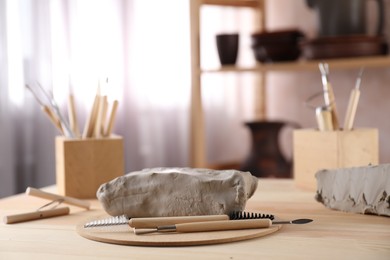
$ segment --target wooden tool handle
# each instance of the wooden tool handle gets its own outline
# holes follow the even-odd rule
[[[4,217],[4,223],[9,224],[17,223],[22,222],[39,219],[47,218],[69,214],[69,207],[63,207],[59,208],[47,210],[44,210],[31,212],[13,215],[9,215]]]
[[[355,89],[351,92],[347,110],[345,117],[344,128],[344,130],[352,130],[355,116],[356,114],[357,106],[359,101],[360,95],[360,91],[356,89]]]
[[[332,115],[330,109],[329,109],[326,107],[318,107],[315,112],[316,112],[316,116],[318,127],[320,131],[330,131],[334,130],[333,128]]]
[[[56,200],[63,199],[63,202],[72,205],[88,209],[90,208],[90,203],[87,201],[82,200],[70,197],[58,195],[46,192],[43,191],[35,188],[29,187],[26,190],[26,194],[46,199],[52,200]]]
[[[200,222],[192,223],[176,224],[176,232],[197,232],[210,231],[233,230],[247,229],[262,228],[267,228],[272,225],[272,221],[269,219],[252,219],[248,220],[224,220],[218,221]]]
[[[336,102],[332,86],[328,82],[328,101],[326,102],[329,107],[330,105],[331,110],[332,120],[333,129],[337,131],[338,129],[339,131],[339,124],[338,115],[337,111]]]
[[[82,138],[88,138],[92,137],[94,132],[97,116],[99,107],[100,97],[100,91],[98,88],[98,92],[95,97],[92,107],[91,111],[88,117],[82,134]]]
[[[55,114],[48,106],[44,105],[41,109],[47,115],[50,120],[61,133],[62,134],[64,135],[64,131],[62,127],[61,123],[57,116]]]
[[[106,129],[104,133],[104,136],[110,136],[113,128],[116,115],[116,113],[118,106],[118,102],[116,99],[113,103],[111,112],[109,118],[108,124]]]
[[[228,215],[206,215],[202,216],[192,216],[170,217],[164,217],[142,218],[133,218],[129,220],[129,226],[135,228],[155,228],[159,226],[166,225],[171,225],[184,223],[201,222],[212,221],[225,220],[229,220],[229,219]]]
[[[68,98],[68,113],[70,125],[71,129],[77,138],[78,138],[81,136],[78,123],[77,117],[75,104],[74,97],[71,93]]]

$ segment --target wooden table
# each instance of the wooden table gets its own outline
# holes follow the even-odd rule
[[[87,219],[104,214],[97,200],[91,200],[93,206],[91,211],[87,211],[71,206],[71,214],[66,216],[39,220],[16,224],[0,224],[0,259],[115,259],[119,258],[128,259],[242,259],[390,259],[390,218],[341,212],[328,209],[314,200],[314,193],[297,189],[292,180],[260,179],[257,192],[247,203],[247,211],[255,210],[275,214],[279,218],[291,219],[300,218],[312,218],[314,222],[304,225],[284,225],[281,230],[267,236],[244,241],[213,245],[201,246],[169,247],[157,247],[125,246],[96,242],[82,237],[75,232],[76,225]],[[0,200],[0,212],[1,216],[29,211],[45,204],[47,200],[21,194]],[[56,190],[52,186],[49,190]]]

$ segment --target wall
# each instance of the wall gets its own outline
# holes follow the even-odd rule
[[[267,101],[268,99],[267,111],[269,119],[281,119],[292,120],[299,123],[302,127],[309,128],[316,126],[314,112],[303,105],[303,103],[310,95],[320,91],[322,87],[319,70],[310,72],[273,72],[268,75],[267,80]],[[390,162],[390,122],[387,115],[390,111],[390,67],[384,68],[367,68],[364,73],[361,86],[361,97],[355,123],[355,127],[374,127],[379,129],[380,139],[380,163],[386,163]],[[298,27],[302,30],[310,37],[315,37],[316,33],[316,21],[314,13],[306,7],[304,0],[296,0],[292,1],[284,0],[272,0],[267,2],[267,29],[272,30],[284,28]],[[354,85],[359,69],[337,70],[330,69],[330,79],[333,85],[340,118],[342,122],[349,98],[349,94]],[[283,150],[289,156],[291,156],[291,135],[285,134],[283,138]],[[385,33],[390,40],[390,19],[385,24]],[[385,0],[386,8],[386,16],[390,17],[390,0]]]

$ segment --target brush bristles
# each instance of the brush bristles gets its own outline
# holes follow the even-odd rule
[[[253,212],[233,211],[229,216],[229,217],[231,220],[248,219],[267,219],[274,220],[274,215],[270,214],[255,213]]]

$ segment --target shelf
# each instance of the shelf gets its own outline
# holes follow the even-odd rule
[[[302,60],[291,62],[265,63],[266,64],[257,63],[257,65],[250,67],[224,66],[219,68],[207,69],[202,69],[201,72],[204,73],[210,73],[233,72],[259,72],[282,71],[297,71],[318,70],[318,62],[327,62],[330,68],[339,69],[350,69],[359,68],[363,66],[367,68],[370,67],[383,67],[390,66],[390,56],[377,56],[373,57],[368,57],[350,58],[340,59],[318,60]]]
[[[200,0],[201,4],[206,5],[212,5],[225,6],[244,7],[248,7],[255,8],[259,7],[260,4],[258,0]]]
[[[318,62],[327,62],[331,69],[357,69],[363,66],[367,68],[374,67],[390,68],[390,56],[362,57],[337,59],[319,60],[306,60],[302,59],[297,61],[270,63],[263,64],[259,62],[252,66],[226,66],[210,68],[202,68],[200,56],[200,22],[201,7],[207,5],[233,7],[244,7],[253,8],[256,12],[259,20],[255,23],[259,25],[261,30],[265,30],[266,12],[265,0],[190,0],[191,27],[191,111],[190,130],[191,128],[190,141],[191,150],[190,161],[191,167],[207,167],[205,139],[206,141],[204,114],[202,103],[202,74],[213,73],[239,73],[243,72],[262,74],[256,81],[253,95],[254,99],[255,111],[256,118],[262,119],[266,119],[266,97],[267,73],[275,71],[289,71],[293,72],[304,71],[318,71]]]

